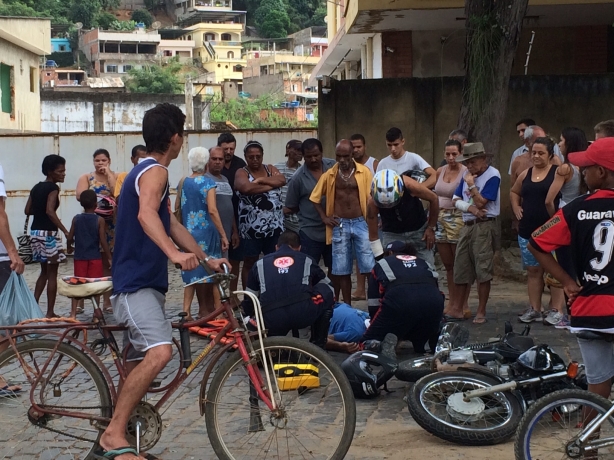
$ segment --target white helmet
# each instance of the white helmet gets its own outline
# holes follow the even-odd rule
[[[400,201],[404,192],[404,184],[402,179],[394,170],[384,169],[385,170],[378,171],[373,178],[371,186],[371,194],[375,202],[378,207],[387,208],[396,206]]]

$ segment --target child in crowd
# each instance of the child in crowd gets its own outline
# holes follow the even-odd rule
[[[111,253],[106,239],[104,219],[95,213],[97,205],[97,194],[92,190],[86,190],[81,193],[79,200],[83,208],[84,212],[75,216],[73,219],[67,242],[69,254],[74,251],[74,273],[75,277],[98,278],[103,277],[103,267],[101,250],[111,266]],[[75,318],[77,313],[83,312],[83,300],[72,299],[71,318]]]

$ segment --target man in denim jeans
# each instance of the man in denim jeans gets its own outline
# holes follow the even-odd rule
[[[340,289],[344,302],[351,304],[351,278],[353,257],[356,256],[360,273],[369,274],[375,263],[369,240],[368,231],[366,222],[367,204],[372,177],[370,170],[366,167],[355,162],[352,157],[353,149],[351,142],[344,139],[337,144],[335,152],[337,163],[334,167],[323,173],[310,197],[316,210],[326,227],[327,244],[332,243],[333,260],[332,265],[332,273],[335,277],[335,290]],[[326,195],[326,209],[322,207],[321,200]]]

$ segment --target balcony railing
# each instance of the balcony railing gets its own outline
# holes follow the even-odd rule
[[[231,1],[227,0],[197,0],[194,2],[194,6],[199,7],[211,7],[230,8]]]
[[[209,43],[214,46],[242,46],[242,42],[238,41],[217,40],[208,40],[208,44]]]

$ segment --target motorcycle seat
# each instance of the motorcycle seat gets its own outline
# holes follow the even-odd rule
[[[87,298],[103,294],[111,291],[113,287],[112,279],[111,276],[99,278],[88,278],[82,277],[69,276],[58,278],[57,287],[58,294],[71,298]]]
[[[588,330],[584,330],[577,333],[576,334],[577,337],[582,339],[589,340],[599,340],[609,342],[614,342],[614,334],[600,332]]]

